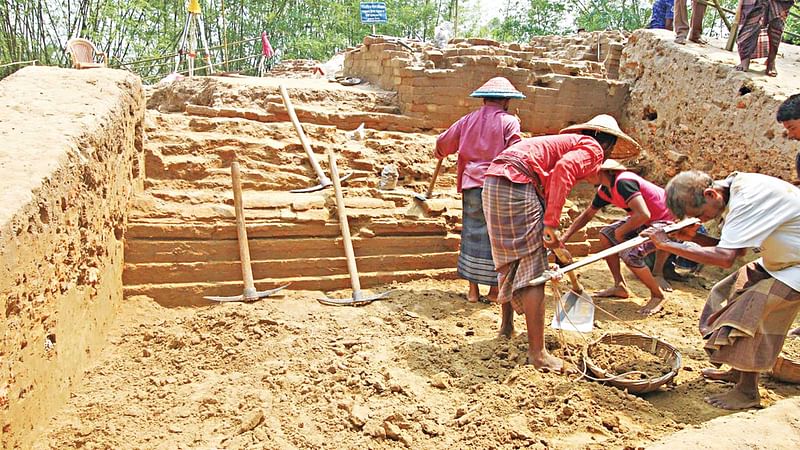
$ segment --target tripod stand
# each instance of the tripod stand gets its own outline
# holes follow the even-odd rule
[[[194,61],[196,56],[197,46],[197,35],[199,34],[205,53],[205,57],[207,64],[207,73],[214,73],[214,68],[209,50],[208,42],[205,35],[205,28],[201,13],[201,8],[198,0],[190,0],[187,10],[188,14],[186,22],[183,30],[178,48],[174,72],[178,72],[178,69],[184,57],[187,56],[188,70],[188,76],[194,76]]]

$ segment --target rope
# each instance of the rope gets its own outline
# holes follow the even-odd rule
[[[604,378],[598,378],[588,374],[588,366],[586,363],[585,358],[581,357],[580,361],[583,367],[579,372],[579,376],[569,381],[577,381],[583,378],[601,382],[617,380],[632,375],[638,374],[647,376],[649,374],[639,371],[631,371]],[[587,300],[580,296],[576,296],[577,300],[592,303],[595,308],[620,322],[625,326],[643,335],[650,337],[655,337],[641,330],[610,312],[599,306],[595,302]],[[562,300],[562,295],[559,288],[559,284],[558,280],[551,280],[551,289],[556,300],[568,323],[577,331],[577,328],[566,312],[566,307]],[[565,351],[565,357],[568,347],[561,326],[560,315],[556,312],[557,324],[559,325],[558,329],[559,342]],[[578,332],[588,347],[591,342],[586,338],[585,333]],[[579,366],[574,359],[569,359],[577,368]]]

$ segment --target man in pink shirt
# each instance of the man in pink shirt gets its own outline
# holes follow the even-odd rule
[[[503,150],[520,140],[520,124],[517,117],[507,113],[510,100],[526,98],[506,78],[498,77],[489,80],[470,95],[483,99],[483,107],[461,118],[437,139],[435,156],[440,159],[457,152],[457,190],[462,194],[463,216],[459,259],[457,269],[459,276],[469,282],[468,302],[477,302],[480,298],[479,284],[490,286],[488,297],[493,301],[497,294],[497,279],[481,199],[486,172],[492,160]]]
[[[543,273],[547,266],[545,249],[561,246],[558,233],[562,208],[571,189],[578,180],[585,179],[596,181],[601,163],[609,157],[624,158],[635,156],[641,150],[636,142],[620,130],[615,119],[607,115],[600,115],[585,123],[571,126],[561,130],[561,134],[524,139],[502,152],[492,163],[488,170],[483,193],[483,202],[495,266],[498,273],[498,301],[502,306],[502,318],[500,335],[510,337],[513,332],[513,312],[525,314],[528,342],[528,361],[538,369],[566,372],[564,361],[550,354],[544,346],[544,286],[531,287],[527,283]]]
[[[666,204],[666,194],[664,189],[627,170],[625,166],[609,158],[600,166],[598,190],[590,206],[576,218],[562,238],[566,242],[576,232],[584,227],[595,216],[598,211],[609,204],[625,210],[629,213],[628,217],[603,228],[600,234],[603,248],[608,248],[635,237],[643,230],[650,227],[661,228],[675,221]],[[620,259],[622,259],[635,275],[650,290],[651,298],[638,312],[644,315],[651,315],[661,310],[665,299],[664,290],[672,291],[671,285],[663,278],[663,269],[668,253],[657,251],[653,272],[646,265],[645,258],[657,249],[651,240],[637,246],[606,258],[615,286],[595,294],[599,297],[629,298],[631,293],[621,272]]]

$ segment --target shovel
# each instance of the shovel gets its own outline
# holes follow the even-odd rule
[[[383,293],[365,297],[362,293],[349,227],[346,210],[343,197],[342,190],[334,153],[329,151],[328,156],[335,194],[340,227],[342,235],[348,270],[351,279],[352,297],[343,299],[335,299],[326,297],[317,299],[320,303],[332,306],[361,306],[386,297],[392,292],[388,291]]]
[[[552,328],[585,333],[591,332],[593,328],[593,324],[595,308],[592,297],[584,290],[573,270],[568,273],[572,287],[570,291],[562,295],[560,301],[557,302],[556,307],[551,325]],[[572,257],[564,248],[558,248],[553,250],[556,256],[557,262],[564,264],[572,264]]]
[[[423,205],[429,199],[432,197],[435,184],[442,167],[444,159],[442,157],[437,163],[427,190],[424,194],[414,193],[413,197],[420,202],[415,202],[412,206],[406,213],[406,215],[418,217],[423,215],[425,212]]]
[[[296,193],[303,193],[319,191],[332,185],[331,180],[324,174],[308,141],[308,139],[297,116],[287,91],[284,85],[280,85],[279,88],[285,106],[303,147],[309,159],[309,161],[316,174],[320,184],[312,187],[293,190],[289,192]],[[353,173],[349,173],[339,180],[344,181],[350,177]]]
[[[277,288],[265,291],[256,291],[254,284],[250,258],[249,246],[246,232],[239,166],[238,161],[233,161],[231,167],[232,180],[234,196],[234,202],[237,226],[237,233],[244,285],[244,289],[243,294],[235,296],[206,296],[203,298],[218,302],[235,302],[240,301],[249,302],[256,301],[276,293],[286,288],[289,284],[284,285]]]

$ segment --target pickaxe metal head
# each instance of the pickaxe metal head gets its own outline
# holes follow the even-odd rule
[[[307,188],[296,189],[289,192],[293,193],[304,193],[315,192],[326,188],[332,186],[332,182],[328,177],[322,179],[320,184],[318,185]],[[345,181],[353,175],[353,171],[339,179],[342,181]]]
[[[363,306],[375,301],[383,299],[393,292],[392,290],[382,293],[364,297],[360,291],[354,291],[352,298],[339,299],[327,298],[329,297],[318,298],[318,301],[322,304],[332,306]]]
[[[253,302],[272,295],[288,287],[291,284],[286,284],[274,289],[263,291],[255,291],[255,289],[249,292],[245,291],[243,294],[235,296],[204,296],[203,298],[213,301],[220,302]]]

